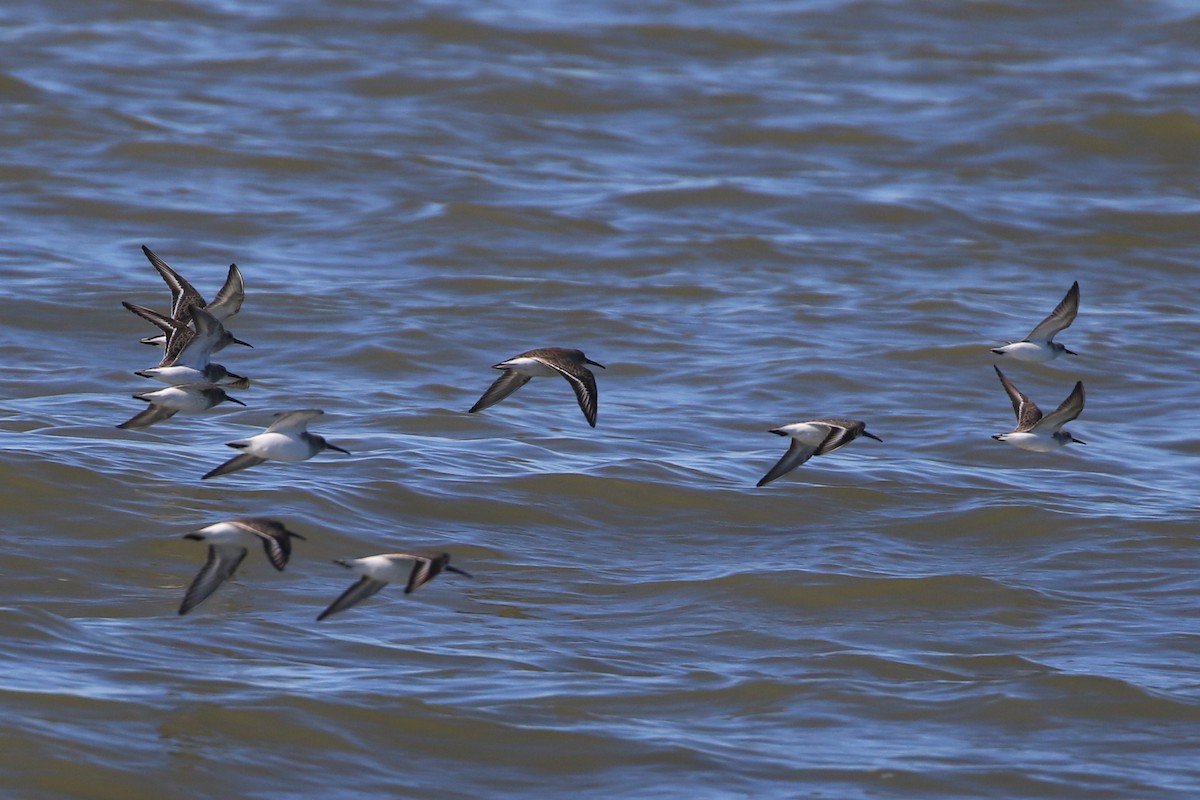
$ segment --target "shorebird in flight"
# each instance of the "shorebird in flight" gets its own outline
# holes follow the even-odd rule
[[[469,573],[450,565],[450,554],[442,553],[432,557],[408,554],[383,554],[348,560],[338,560],[334,562],[357,572],[362,576],[326,608],[316,619],[320,621],[333,614],[348,608],[375,594],[389,583],[407,579],[405,594],[412,593],[444,571],[472,577]],[[413,562],[411,568],[406,565],[409,561]]]
[[[1044,363],[1064,354],[1079,355],[1052,339],[1056,334],[1070,326],[1076,317],[1079,306],[1079,286],[1076,280],[1063,299],[1047,317],[1034,328],[1024,340],[1007,344],[1001,347],[992,349],[993,353],[1013,360],[1038,363]]]
[[[276,460],[293,463],[304,461],[324,450],[329,449],[348,454],[347,450],[328,442],[323,437],[307,432],[308,421],[325,414],[321,409],[304,409],[275,414],[275,421],[262,433],[252,437],[227,443],[227,446],[244,451],[205,474],[202,479],[208,479],[251,467],[269,460]]]
[[[604,369],[603,365],[589,359],[578,349],[551,347],[530,350],[493,366],[503,372],[470,409],[468,413],[474,413],[496,404],[508,397],[535,377],[562,376],[570,383],[585,417],[591,427],[595,428],[598,408],[598,395],[594,374],[584,365],[589,364]]]
[[[207,560],[185,594],[178,613],[184,615],[210,596],[227,579],[232,576],[247,554],[249,547],[261,544],[270,563],[281,572],[287,565],[291,551],[290,538],[302,539],[306,538],[289,530],[280,522],[268,518],[248,517],[219,522],[187,534],[182,538],[207,542],[209,546]]]
[[[135,399],[142,400],[150,404],[148,408],[116,427],[122,429],[142,429],[169,418],[181,411],[194,413],[206,410],[224,402],[230,402],[244,406],[242,401],[228,395],[222,387],[210,384],[185,384],[133,395]]]
[[[850,419],[832,418],[793,423],[769,431],[778,435],[790,437],[791,441],[785,454],[756,485],[760,487],[791,471],[814,456],[825,455],[841,448],[862,435],[880,442],[880,438],[866,431],[864,422]]]
[[[215,384],[224,381],[227,386],[246,388],[249,384],[248,379],[230,372],[224,366],[211,362],[211,356],[219,344],[233,342],[245,344],[228,332],[219,321],[203,308],[194,305],[187,308],[192,327],[142,306],[122,302],[128,310],[170,331],[163,357],[157,366],[134,373],[171,385],[198,383]]]
[[[1017,427],[1011,432],[993,435],[994,439],[1006,442],[1022,449],[1037,452],[1046,452],[1058,449],[1072,443],[1087,444],[1071,436],[1070,432],[1061,429],[1063,425],[1077,418],[1084,408],[1085,394],[1082,382],[1077,381],[1070,395],[1052,412],[1044,416],[1036,404],[1026,395],[1014,386],[998,368],[993,366],[1012,403],[1017,420]]]
[[[235,315],[243,305],[245,293],[243,276],[236,264],[231,264],[224,284],[211,303],[207,303],[195,288],[149,248],[143,245],[142,251],[158,272],[172,293],[172,305],[170,318],[187,323],[189,318],[187,311],[190,306],[198,306],[206,310],[222,323]],[[140,339],[142,343],[164,347],[170,332],[164,330],[162,335]],[[225,342],[217,346],[214,351],[218,351],[231,342]],[[247,344],[234,338],[233,343]]]

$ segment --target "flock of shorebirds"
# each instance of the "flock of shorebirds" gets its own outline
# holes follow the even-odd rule
[[[142,430],[181,412],[198,413],[224,402],[246,405],[226,392],[248,388],[250,381],[211,361],[213,355],[231,344],[252,346],[232,335],[223,325],[242,307],[245,291],[242,273],[231,263],[225,283],[210,303],[196,289],[145,245],[142,250],[172,292],[169,315],[124,301],[124,307],[158,327],[160,334],[140,341],[165,348],[159,365],[134,373],[167,384],[165,388],[133,395],[150,405],[117,428]],[[185,614],[207,598],[234,573],[252,546],[262,546],[272,566],[283,571],[290,557],[292,538],[305,539],[274,519],[250,517],[217,522],[183,537],[208,543],[208,559],[185,594],[178,614]],[[552,347],[529,350],[493,366],[502,372],[468,411],[473,414],[501,402],[534,378],[560,376],[567,380],[590,427],[597,426],[598,396],[595,377],[588,365],[605,368],[577,349]],[[262,434],[226,443],[241,453],[207,472],[202,479],[219,477],[269,461],[302,462],[325,450],[348,451],[307,430],[308,423],[325,412],[317,408],[280,412]],[[360,578],[320,613],[318,621],[353,606],[391,583],[406,580],[405,594],[413,592],[444,571],[472,577],[449,563],[449,554],[424,555],[387,553],[333,562],[357,572]],[[1069,396],[1052,412],[1046,415],[996,367],[994,368],[1017,416],[1015,429],[992,437],[1028,451],[1047,452],[1078,442],[1063,426],[1078,417],[1084,407],[1084,387],[1078,380]],[[790,439],[788,450],[756,485],[762,487],[816,456],[832,453],[862,436],[881,441],[858,419],[828,418],[792,423],[769,431]],[[1055,309],[1023,339],[991,350],[1007,361],[1043,363],[1073,352],[1053,338],[1073,323],[1079,308],[1079,285],[1075,282]]]

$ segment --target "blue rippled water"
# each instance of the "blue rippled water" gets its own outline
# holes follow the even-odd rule
[[[799,797],[1194,798],[1200,786],[1194,743],[1200,719],[1196,462],[1198,166],[1196,9],[1183,2],[888,2],[416,4],[110,1],[0,8],[0,311],[0,506],[4,511],[0,620],[0,776],[9,797]],[[254,382],[231,404],[136,431],[117,430],[152,384],[132,374],[158,358],[136,340],[149,331],[120,301],[166,309],[168,293],[139,250],[148,244],[211,298],[232,261],[246,274],[247,304],[229,326],[255,349],[227,348],[218,359]],[[991,440],[1014,424],[989,348],[1027,333],[1078,279],[1082,311],[1060,339],[1081,355],[1005,371],[1046,410],[1083,380],[1088,403],[1070,429],[1088,444],[1042,455]],[[303,535],[283,573],[252,551],[235,577],[186,617],[175,612],[205,553],[182,534],[224,518],[275,516]],[[543,378],[481,414],[465,413],[496,375],[490,366],[527,348],[577,346],[599,363],[599,425],[589,428],[565,382]],[[333,558],[444,549],[474,578],[445,574],[410,597],[397,585],[319,625],[314,617],[354,579]],[[351,451],[199,481],[281,409],[324,408],[313,430]],[[755,489],[787,444],[768,429],[828,415],[863,419],[883,443],[863,439]]]

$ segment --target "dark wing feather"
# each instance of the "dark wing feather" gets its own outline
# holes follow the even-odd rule
[[[195,335],[192,329],[182,322],[142,306],[123,301],[122,305],[133,313],[152,323],[166,334],[167,338],[164,346],[165,352],[158,366],[172,366],[180,353],[190,342]]]
[[[802,443],[795,439],[791,439],[788,450],[780,459],[755,486],[761,487],[771,482],[809,460],[815,452],[816,448]]]
[[[1077,280],[1053,311],[1031,331],[1025,340],[1032,341],[1048,341],[1060,331],[1070,326],[1076,317],[1079,305],[1079,286]]]
[[[206,309],[222,322],[238,313],[244,301],[244,283],[242,275],[236,264],[231,264],[229,268],[225,283]]]
[[[473,413],[487,408],[505,399],[527,383],[530,378],[513,370],[504,369],[502,373],[491,385],[477,402],[470,408],[468,413]]]
[[[115,426],[120,429],[143,429],[165,420],[175,415],[177,410],[153,404],[125,422]]]
[[[813,455],[824,455],[832,452],[850,443],[860,436],[865,427],[864,423],[846,420],[824,420],[819,422],[829,427],[829,433]]]
[[[590,426],[595,428],[598,408],[598,392],[594,375],[591,371],[579,364],[572,362],[562,362],[555,360],[545,360],[539,359],[542,363],[556,371],[569,381],[574,391],[581,409]]]
[[[202,480],[220,476],[260,464],[267,460],[247,453],[242,453],[230,459],[204,475]]]
[[[186,319],[187,309],[194,304],[204,308],[206,304],[203,298],[195,288],[147,247],[143,245],[142,249],[147,258],[156,269],[171,291],[172,295],[172,318],[179,320]]]
[[[449,561],[449,554],[442,554],[436,558],[420,557],[415,557],[413,566],[405,590],[405,594],[410,594],[439,575]]]
[[[1077,418],[1083,410],[1085,399],[1084,388],[1082,382],[1077,382],[1070,395],[1052,412],[1046,415],[1037,423],[1039,427],[1046,427],[1053,431],[1057,431],[1061,426]]]
[[[267,558],[276,569],[280,571],[284,570],[289,560],[291,552],[290,537],[304,538],[287,530],[283,524],[273,519],[254,517],[249,517],[230,521],[231,523],[255,535],[262,541]]]
[[[386,582],[379,581],[363,576],[336,599],[317,617],[318,622],[333,614],[346,609],[370,597],[379,591],[385,586]]]
[[[999,369],[993,365],[1002,385],[1009,397],[1012,404],[1017,421],[1016,432],[1022,432],[1030,430],[1042,417],[1041,411],[1032,400],[1013,385]]]
[[[182,616],[206,599],[228,578],[235,572],[247,553],[246,548],[227,548],[227,552],[223,553],[218,552],[218,548],[210,545],[206,562],[187,591],[178,612]]]

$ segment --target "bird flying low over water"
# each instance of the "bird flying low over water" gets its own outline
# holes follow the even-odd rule
[[[1050,361],[1063,353],[1079,355],[1052,339],[1056,334],[1070,326],[1077,316],[1080,298],[1078,281],[1076,281],[1053,311],[1029,333],[1024,340],[1007,344],[1001,347],[992,349],[993,353],[1013,360],[1038,363]]]
[[[244,451],[206,474],[201,479],[207,479],[227,474],[263,463],[268,460],[276,460],[293,463],[304,461],[324,450],[329,449],[348,454],[347,450],[328,442],[323,437],[307,432],[307,422],[325,413],[318,409],[304,409],[275,414],[275,421],[262,433],[252,437],[227,443],[227,446]]]
[[[243,277],[236,264],[231,264],[224,284],[211,303],[207,303],[195,288],[149,248],[143,245],[143,253],[160,274],[172,294],[171,319],[188,322],[187,310],[191,306],[197,306],[206,310],[222,323],[236,314],[243,304],[245,294]],[[164,331],[164,335],[142,338],[142,343],[160,346],[165,346],[168,331]],[[238,340],[232,340],[236,343],[246,344]],[[220,350],[224,343],[214,349]]]
[[[216,318],[202,308],[193,305],[187,308],[192,327],[146,308],[123,301],[124,306],[133,313],[170,329],[163,358],[157,366],[134,373],[171,385],[194,383],[221,383],[238,388],[244,388],[249,385],[248,379],[230,372],[223,365],[211,363],[211,355],[219,343],[235,342],[245,344],[231,335]]]
[[[228,395],[222,387],[210,384],[185,384],[133,395],[135,399],[142,400],[150,404],[148,408],[116,427],[123,429],[142,429],[169,418],[181,411],[194,413],[206,410],[224,402],[230,402],[244,406],[242,401]]]
[[[864,422],[850,419],[833,418],[794,423],[769,431],[778,435],[790,437],[791,441],[788,449],[784,455],[756,485],[761,487],[789,472],[813,457],[833,452],[848,444],[861,435],[882,442],[879,437],[866,431]]]
[[[207,560],[187,591],[178,612],[182,616],[213,594],[224,581],[232,576],[247,554],[249,547],[261,544],[269,561],[280,572],[287,566],[291,551],[290,538],[302,539],[306,538],[289,530],[280,522],[269,518],[248,517],[219,522],[187,534],[182,538],[207,542],[209,546]]]
[[[999,369],[993,365],[1003,387],[1011,400],[1017,420],[1017,427],[1011,432],[993,435],[994,439],[1006,442],[1022,449],[1037,452],[1046,452],[1058,449],[1071,443],[1086,444],[1067,431],[1061,430],[1062,426],[1078,417],[1084,408],[1085,394],[1082,382],[1077,381],[1070,395],[1052,412],[1044,416],[1036,404],[1026,395],[1014,386]]]
[[[470,409],[468,413],[474,413],[496,404],[508,397],[535,377],[546,377],[560,375],[568,381],[574,391],[581,409],[590,426],[595,428],[598,408],[598,394],[594,374],[584,365],[589,364],[604,369],[603,365],[589,359],[578,349],[551,347],[530,350],[493,366],[503,372]]]
[[[474,576],[449,564],[450,556],[447,552],[431,557],[408,554],[383,554],[354,559],[333,561],[358,573],[362,576],[326,608],[316,619],[320,621],[333,614],[351,607],[375,594],[390,582],[404,580],[407,574],[406,594],[412,593],[444,571],[470,577]],[[405,563],[409,561],[413,562],[410,570]]]

